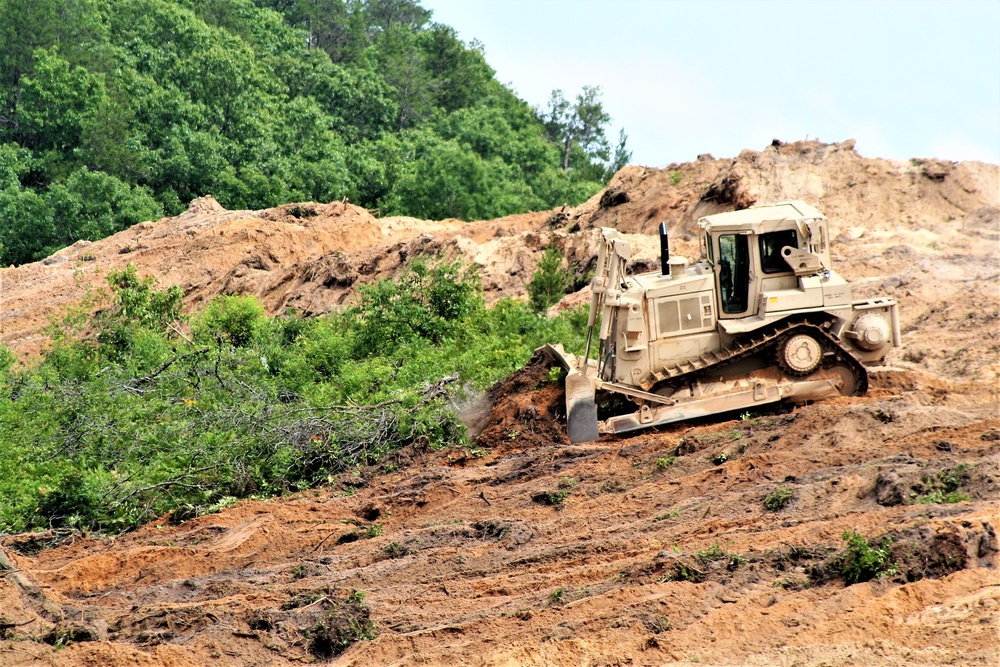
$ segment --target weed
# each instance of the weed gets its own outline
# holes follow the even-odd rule
[[[655,634],[659,634],[668,631],[672,629],[672,625],[667,614],[650,614],[641,616],[640,619],[647,630]]]
[[[936,490],[918,497],[915,503],[922,504],[948,504],[966,501],[970,501],[971,497],[964,493],[956,491],[947,492],[942,489],[936,489]]]
[[[602,493],[621,493],[627,491],[627,486],[618,479],[607,480],[598,486],[598,490]]]
[[[672,507],[666,514],[660,515],[655,518],[656,521],[660,521],[677,518],[682,513],[683,509],[679,507]]]
[[[695,555],[698,561],[705,564],[724,558],[727,554],[716,544],[705,550],[698,550]]]
[[[704,579],[704,574],[693,567],[681,562],[675,562],[669,574],[663,580],[684,581],[695,583],[699,583]]]
[[[393,559],[402,558],[410,553],[409,547],[393,542],[383,548],[383,552],[390,558]]]
[[[730,459],[730,454],[726,452],[722,452],[711,459],[711,462],[715,465],[720,465],[726,462]]]
[[[755,420],[758,416],[757,414],[749,411],[740,414],[740,420],[745,422]]]
[[[359,603],[350,603],[344,606],[336,606],[326,609],[321,619],[313,625],[300,629],[307,639],[309,652],[321,660],[328,660],[341,654],[357,641],[374,639],[377,635],[376,629],[370,618],[370,611]]]
[[[773,582],[772,586],[786,590],[797,591],[809,588],[811,584],[808,579],[800,577],[787,576],[779,580]]]
[[[292,570],[292,580],[299,580],[305,578],[307,575],[305,567],[301,564],[295,566]]]
[[[347,599],[349,603],[356,604],[361,604],[364,602],[366,595],[366,591],[354,589],[350,594]]]
[[[786,486],[782,486],[774,490],[763,499],[763,504],[766,510],[776,512],[786,507],[793,498],[794,494],[791,488]]]
[[[673,464],[676,460],[677,456],[671,456],[667,457],[661,457],[657,459],[656,464],[656,469],[661,471],[665,470]]]
[[[550,595],[550,600],[552,604],[559,604],[562,602],[565,595],[565,590],[561,587],[554,590]]]
[[[848,585],[894,575],[898,573],[898,568],[890,559],[889,551],[892,541],[889,537],[884,538],[878,544],[873,546],[861,535],[853,531],[845,531],[842,536],[843,540],[847,542],[847,548],[841,557],[842,573],[845,581]]]
[[[683,174],[679,171],[675,170],[670,172],[669,177],[670,183],[675,186],[679,184],[683,179]]]
[[[556,491],[538,493],[532,496],[532,501],[542,504],[553,506],[560,507],[571,494],[578,484],[573,478],[565,477],[559,480]]]
[[[368,527],[367,532],[367,538],[373,538],[381,536],[383,531],[383,527],[379,524],[373,524]]]
[[[969,471],[976,465],[963,463],[938,472],[936,479],[932,478],[922,480],[931,490],[916,498],[915,502],[919,504],[931,504],[954,503],[972,500],[969,495],[958,490],[969,481],[970,476]]]

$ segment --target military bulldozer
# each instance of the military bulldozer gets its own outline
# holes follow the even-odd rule
[[[565,369],[568,438],[575,443],[594,441],[602,436],[786,401],[797,403],[866,393],[868,385],[866,365],[879,364],[901,339],[896,301],[888,298],[853,300],[850,284],[832,269],[827,220],[822,213],[802,201],[788,201],[700,218],[701,258],[694,263],[670,255],[666,224],[660,223],[661,271],[629,276],[626,272],[632,246],[613,229],[602,229],[591,299],[586,346],[583,357],[567,353],[559,343],[541,348]],[[598,404],[619,404],[617,412],[598,420]]]

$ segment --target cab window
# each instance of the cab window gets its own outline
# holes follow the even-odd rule
[[[728,234],[721,234],[719,238],[719,276],[722,310],[726,313],[742,313],[746,311],[748,306],[749,286],[749,268],[750,264],[748,239],[746,235]]]
[[[791,270],[781,253],[782,248],[788,246],[798,248],[797,234],[795,230],[783,230],[762,234],[759,238],[759,244],[762,273],[769,274],[786,272]]]

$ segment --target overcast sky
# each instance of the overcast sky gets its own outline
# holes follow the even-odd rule
[[[931,1],[800,1],[558,0],[422,0],[421,4],[434,12],[433,20],[454,27],[464,41],[480,40],[499,80],[510,85],[521,98],[542,107],[555,87],[572,99],[584,85],[599,85],[614,125],[608,138],[616,138],[620,125],[627,131],[634,163],[655,166],[693,160],[700,152],[731,158],[745,148],[760,150],[775,137],[787,142],[811,137],[834,143],[853,137],[860,155],[904,160],[915,156],[1000,163],[1000,0]]]

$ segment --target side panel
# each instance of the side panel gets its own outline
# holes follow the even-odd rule
[[[719,350],[721,346],[719,332],[713,331],[680,338],[667,338],[661,339],[651,344],[651,356],[655,370],[675,367],[682,362],[697,358],[708,352]]]
[[[703,291],[698,293],[652,299],[648,302],[651,306],[651,315],[649,319],[655,326],[655,333],[651,338],[657,339],[714,330],[716,320],[714,306],[713,291]]]
[[[791,289],[778,289],[766,291],[762,293],[761,303],[762,307],[761,313],[762,317],[771,313],[816,308],[824,306],[824,291],[823,280],[820,276],[798,277],[798,287]]]

